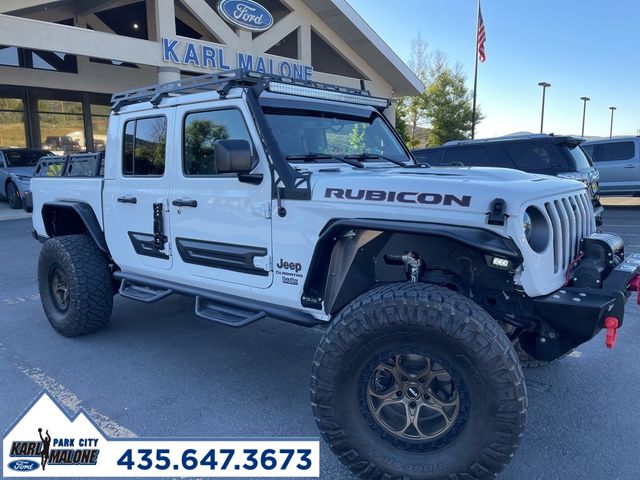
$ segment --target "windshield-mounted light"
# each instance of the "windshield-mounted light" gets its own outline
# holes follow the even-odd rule
[[[308,87],[300,85],[270,81],[268,88],[269,92],[286,94],[326,100],[342,102],[384,108],[389,107],[390,103],[388,99],[379,97],[374,97],[362,94],[362,95],[326,89]]]

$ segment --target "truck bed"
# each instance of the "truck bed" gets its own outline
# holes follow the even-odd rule
[[[33,225],[38,235],[47,236],[41,213],[43,204],[51,202],[83,202],[91,206],[102,229],[103,226],[102,200],[104,153],[95,153],[71,155],[56,157],[48,157],[41,159],[36,167],[34,176],[31,181],[30,189],[33,200]]]

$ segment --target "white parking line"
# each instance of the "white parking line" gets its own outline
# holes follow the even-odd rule
[[[33,294],[21,297],[16,297],[8,299],[4,299],[0,300],[0,302],[9,305],[16,305],[25,303],[28,301],[39,301],[40,299],[40,295],[36,293],[37,294]]]
[[[51,377],[47,376],[41,369],[27,367],[23,365],[17,364],[15,366],[26,376],[44,389],[66,408],[74,414],[83,406],[82,400],[74,393]],[[130,438],[138,436],[134,432],[120,425],[105,415],[92,408],[85,408],[88,414],[100,427],[109,437],[126,437]]]

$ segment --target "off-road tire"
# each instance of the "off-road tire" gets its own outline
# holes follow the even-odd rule
[[[525,424],[527,403],[526,388],[519,361],[508,338],[495,320],[479,306],[460,294],[441,287],[426,284],[394,283],[375,288],[354,300],[332,321],[317,350],[312,369],[311,395],[313,411],[322,436],[337,456],[349,469],[363,478],[374,480],[409,479],[491,479],[508,464],[519,445]],[[408,348],[424,349],[456,371],[465,386],[468,404],[465,423],[450,442],[442,444],[443,437],[415,447],[409,443],[406,449],[384,439],[366,417],[367,402],[359,385],[372,361],[382,351]]]
[[[71,337],[82,335],[97,331],[105,327],[110,319],[113,303],[112,279],[107,258],[88,235],[71,235],[51,238],[45,242],[41,251],[38,264],[38,282],[41,300],[46,316],[55,330],[64,336]],[[67,284],[66,295],[59,293],[65,291],[58,287],[63,277]]]
[[[19,191],[16,185],[11,181],[6,184],[5,194],[8,204],[11,209],[20,209],[22,206],[22,201],[19,195]]]
[[[549,365],[565,358],[573,352],[573,349],[562,355],[556,359],[548,361],[537,360],[526,352],[522,347],[518,338],[513,343],[513,347],[520,361],[521,366],[525,368],[535,368]]]

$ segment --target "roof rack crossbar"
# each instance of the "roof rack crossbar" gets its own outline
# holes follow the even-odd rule
[[[295,79],[278,75],[262,73],[243,69],[238,69],[227,71],[201,75],[197,77],[120,92],[112,95],[111,102],[113,111],[117,112],[124,106],[139,103],[148,102],[157,107],[165,96],[173,96],[204,91],[215,89],[222,95],[226,95],[232,87],[249,87],[261,84],[265,86],[271,81],[281,83],[361,96],[366,97],[371,97],[369,90],[322,83],[309,80]]]

